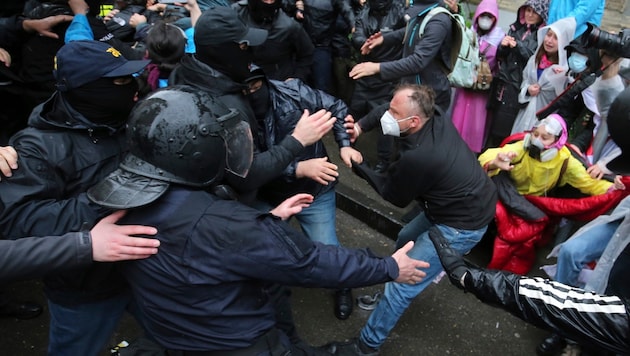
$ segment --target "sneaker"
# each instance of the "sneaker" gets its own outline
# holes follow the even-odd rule
[[[566,340],[559,335],[554,333],[542,341],[537,347],[536,352],[538,356],[552,356],[560,354],[563,349],[567,345]]]
[[[359,338],[352,338],[354,339],[347,340],[343,342],[332,342],[321,347],[321,349],[329,353],[334,355],[345,356],[378,356],[379,354],[378,349],[371,348],[361,342]]]

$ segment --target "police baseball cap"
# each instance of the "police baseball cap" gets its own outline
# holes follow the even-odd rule
[[[196,46],[210,46],[224,44],[232,42],[239,43],[245,43],[251,46],[257,46],[262,44],[267,38],[268,33],[266,30],[248,27],[245,23],[231,7],[219,6],[208,8],[199,18],[194,28],[194,41]]]
[[[141,71],[150,63],[150,60],[128,60],[116,49],[107,43],[93,40],[82,40],[69,42],[59,49],[55,57],[54,68],[53,74],[56,80],[56,86],[59,91],[66,91],[74,89],[104,77],[119,77],[128,76]]]

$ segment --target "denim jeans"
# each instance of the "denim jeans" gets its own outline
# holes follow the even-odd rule
[[[434,247],[428,236],[428,230],[433,224],[426,218],[425,213],[421,213],[400,230],[397,241],[397,249],[410,241],[415,241],[414,247],[407,253],[412,258],[428,262],[431,266],[424,270],[426,276],[420,283],[413,285],[391,282],[386,283],[383,295],[376,308],[370,316],[366,324],[361,331],[360,338],[363,343],[373,348],[379,348],[396,324],[401,315],[408,307],[414,298],[426,288],[443,269]],[[453,228],[445,225],[436,224],[453,248],[463,254],[473,248],[481,239],[487,227],[475,230],[466,230]]]
[[[303,231],[307,237],[313,241],[320,242],[327,245],[340,245],[336,233],[336,197],[334,188],[317,196],[311,205],[294,216],[299,222]]]
[[[603,224],[594,226],[577,236],[568,240],[562,244],[557,257],[557,269],[555,277],[556,281],[569,285],[577,287],[584,287],[578,281],[579,275],[585,264],[595,260],[601,256],[608,243],[622,221],[618,220]]]
[[[107,299],[91,303],[75,304],[71,306],[56,304],[50,301],[48,303],[50,315],[50,322],[48,355],[66,355],[71,356],[82,355],[86,356],[97,355],[105,349],[123,314],[132,301],[131,292],[125,292]]]

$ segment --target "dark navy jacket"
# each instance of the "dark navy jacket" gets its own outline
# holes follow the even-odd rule
[[[349,249],[315,243],[277,218],[232,200],[222,200],[209,193],[173,186],[155,203],[133,210],[123,219],[123,223],[156,225],[161,243],[159,253],[147,259],[124,263],[123,268],[142,313],[145,317],[148,332],[161,346],[178,350],[232,350],[246,347],[275,326],[274,308],[266,291],[267,286],[276,283],[293,286],[330,288],[355,287],[381,283],[397,278],[399,272],[394,259],[377,257],[365,249]]]

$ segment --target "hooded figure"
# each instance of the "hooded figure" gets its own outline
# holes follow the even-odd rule
[[[575,27],[575,20],[571,18],[565,18],[538,30],[537,38],[538,42],[538,48],[534,55],[530,57],[523,71],[523,78],[518,99],[521,104],[526,104],[526,107],[519,111],[512,128],[512,134],[525,131],[532,127],[537,119],[535,114],[538,110],[543,108],[563,91],[567,82],[566,72],[568,69],[566,53],[563,49],[573,38]],[[549,30],[553,32],[548,35]]]
[[[455,95],[452,118],[455,126],[472,151],[478,153],[484,148],[487,130],[488,118],[486,107],[488,101],[489,91],[474,91],[458,88]],[[498,67],[496,53],[505,33],[498,25],[499,8],[496,0],[484,0],[478,5],[473,18],[473,28],[477,34],[480,52],[486,59],[493,73],[497,73]]]

